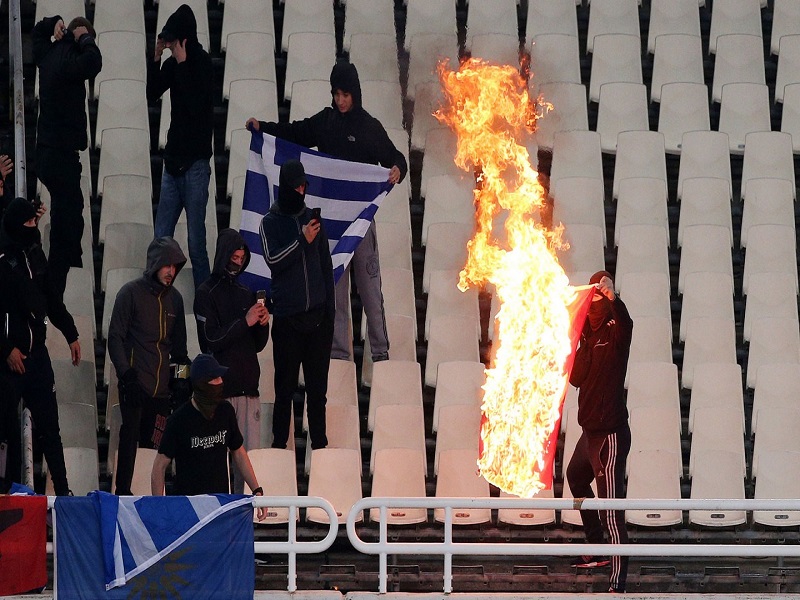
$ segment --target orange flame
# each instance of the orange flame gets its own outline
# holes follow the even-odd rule
[[[561,246],[561,227],[550,230],[541,222],[540,209],[545,207],[546,195],[530,162],[528,150],[517,141],[535,130],[536,120],[547,106],[541,99],[530,99],[526,82],[515,67],[491,65],[479,59],[469,59],[456,71],[449,71],[443,63],[438,68],[445,95],[445,105],[434,115],[455,131],[458,139],[456,165],[466,170],[479,170],[478,187],[475,191],[476,232],[468,244],[468,262],[460,274],[459,289],[492,283],[501,304],[496,320],[496,350],[491,367],[487,370],[481,430],[482,451],[478,463],[482,476],[502,490],[525,498],[549,485],[550,477],[542,477],[549,443],[560,418],[561,403],[567,380],[565,369],[571,350],[569,304],[576,295],[554,253]],[[493,231],[493,221],[502,212],[507,212],[502,239]]]

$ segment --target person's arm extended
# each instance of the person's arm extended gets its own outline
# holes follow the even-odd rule
[[[82,33],[77,41],[78,54],[62,65],[63,75],[72,79],[81,80],[86,80],[96,77],[102,69],[102,56],[99,48],[96,44],[94,38],[88,33]]]
[[[243,445],[231,452],[234,462],[236,466],[239,470],[250,489],[254,491],[255,495],[263,495],[263,491],[255,492],[260,489],[255,473],[246,451]],[[257,517],[260,522],[266,517],[267,507],[259,507],[257,510]]]
[[[171,57],[165,60],[162,66],[160,58],[156,59],[149,55],[146,60],[147,68],[147,73],[146,94],[148,102],[153,102],[161,97],[171,86],[174,76],[174,72],[177,65],[176,61]]]
[[[158,453],[154,461],[151,473],[151,494],[154,496],[163,496],[165,493],[165,473],[172,459],[161,453]]]
[[[325,109],[312,116],[301,120],[286,123],[259,121],[250,118],[246,124],[249,129],[259,131],[266,134],[310,148],[318,146],[323,129],[322,125],[325,118]]]
[[[198,334],[202,347],[211,353],[222,351],[240,342],[248,333],[249,328],[245,318],[238,318],[228,323],[221,323],[218,312],[208,291],[203,288],[196,293],[194,304],[194,313],[198,323]]]
[[[408,170],[407,162],[402,152],[397,149],[389,137],[382,125],[378,124],[377,138],[378,156],[378,164],[391,170],[395,168],[399,171],[399,177],[397,184],[404,179]]]
[[[59,14],[51,17],[45,17],[35,25],[32,31],[33,53],[35,63],[38,65],[47,53],[52,45],[51,37],[53,36],[55,25],[63,19]]]
[[[621,347],[629,347],[632,339],[633,321],[624,302],[617,296],[611,303],[611,311],[616,324],[614,331],[614,343]]]

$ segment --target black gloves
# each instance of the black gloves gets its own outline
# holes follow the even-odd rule
[[[145,393],[138,381],[136,370],[132,368],[125,372],[119,382],[120,400],[121,404],[133,408],[141,407],[145,398]]]

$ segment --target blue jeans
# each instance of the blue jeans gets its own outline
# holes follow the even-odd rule
[[[155,237],[174,236],[175,227],[183,209],[186,210],[188,230],[188,253],[192,264],[195,289],[210,277],[210,269],[206,241],[206,231],[205,220],[211,169],[207,158],[196,161],[182,175],[174,176],[164,170],[162,175],[160,195],[155,222]]]

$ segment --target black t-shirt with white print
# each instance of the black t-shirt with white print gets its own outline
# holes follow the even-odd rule
[[[179,495],[193,495],[213,493],[229,493],[228,451],[235,451],[243,445],[243,438],[238,427],[234,409],[229,402],[223,400],[217,408],[212,419],[208,420],[189,402],[182,405],[168,419],[159,450],[160,453],[175,460],[176,476],[174,484],[174,492]]]

